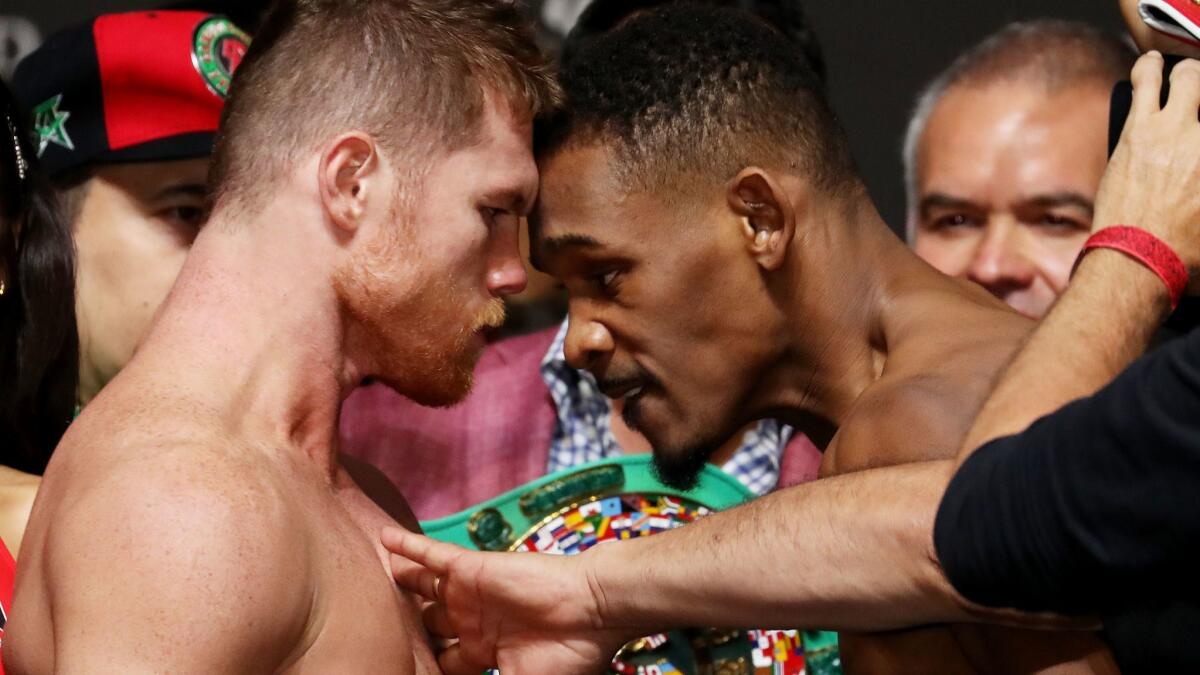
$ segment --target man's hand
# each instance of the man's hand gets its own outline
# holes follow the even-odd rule
[[[1189,293],[1200,293],[1200,135],[1200,61],[1186,59],[1172,70],[1170,93],[1167,105],[1159,107],[1163,74],[1163,57],[1155,51],[1142,56],[1133,68],[1131,78],[1134,89],[1130,113],[1097,195],[1094,223],[1096,229],[1116,225],[1131,225],[1147,230],[1171,246],[1183,261],[1190,275]]]
[[[483,553],[470,551],[397,528],[387,528],[382,535],[383,544],[392,554],[392,573],[398,586],[432,601],[424,613],[425,624],[435,638],[457,641],[439,654],[439,665],[450,675],[478,675],[484,668],[499,667],[502,673],[601,673],[619,648],[638,634],[638,630],[603,628],[602,599],[588,567],[588,554],[566,557],[524,553]]]

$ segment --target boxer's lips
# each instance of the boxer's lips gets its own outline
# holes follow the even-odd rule
[[[644,383],[640,380],[622,380],[618,381],[609,381],[598,383],[598,385],[605,396],[611,399],[632,399],[637,397],[644,391],[645,387]]]

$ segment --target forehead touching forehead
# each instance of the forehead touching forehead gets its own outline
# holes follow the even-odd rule
[[[607,160],[607,152],[600,147],[593,147],[575,148],[540,157],[537,162],[540,184],[538,199],[529,217],[530,262],[537,269],[548,272],[570,239],[574,244],[594,247],[603,242],[603,233],[597,222],[603,218],[603,205],[614,203],[619,197],[616,193],[617,184]]]

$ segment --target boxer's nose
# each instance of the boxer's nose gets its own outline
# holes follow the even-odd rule
[[[514,223],[498,227],[493,233],[488,255],[487,287],[490,294],[497,297],[517,294],[524,290],[527,282],[527,274],[519,249],[519,227],[515,224],[516,219],[512,219]]]
[[[567,362],[573,367],[581,369],[591,370],[614,350],[613,336],[604,324],[590,319],[572,315],[569,320],[567,334],[564,346],[564,352]]]

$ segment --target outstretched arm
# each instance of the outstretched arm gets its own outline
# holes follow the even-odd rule
[[[941,461],[871,470],[796,486],[661,535],[615,544],[603,544],[575,557],[472,552],[398,529],[385,531],[384,543],[394,554],[394,576],[401,587],[437,601],[427,615],[429,627],[440,637],[458,637],[461,643],[441,654],[442,667],[449,673],[472,673],[497,663],[503,672],[593,673],[626,640],[667,627],[686,625],[726,627],[806,625],[831,629],[880,630],[937,622],[1010,619],[1029,624],[1063,625],[1061,620],[1000,612],[982,613],[960,600],[941,574],[932,554],[931,523],[953,463]]]

